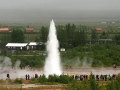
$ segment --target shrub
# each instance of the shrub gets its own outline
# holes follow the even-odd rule
[[[73,78],[68,76],[69,75],[60,75],[60,77],[59,82],[65,84],[67,84],[75,80]]]
[[[119,76],[115,79],[117,80],[114,80],[106,85],[106,89],[109,90],[120,90],[120,75],[117,75]]]
[[[10,84],[14,84],[13,83],[11,79],[8,79],[8,83]]]
[[[4,82],[3,81],[3,79],[0,79],[0,83]]]
[[[59,76],[58,76],[54,74],[55,75],[50,75],[48,79],[48,82],[59,82],[59,78],[60,80]]]
[[[90,90],[90,88],[88,82],[89,81],[81,81],[83,82],[77,81],[72,81],[72,82],[68,84],[68,86],[63,89],[68,90]]]
[[[56,83],[54,82],[59,83],[67,84],[73,81],[74,79],[71,77],[67,75],[61,75],[59,76],[55,75],[51,75],[47,78],[46,79],[45,75],[43,75],[39,77],[38,80],[39,83],[47,83],[45,82],[49,83],[47,82]]]
[[[30,83],[32,83],[33,84],[38,82],[36,78],[31,78],[29,82]]]
[[[38,82],[41,83],[47,82],[47,79],[45,75],[44,74],[38,78]]]
[[[16,78],[14,81],[15,84],[22,84],[22,79],[20,79]]]

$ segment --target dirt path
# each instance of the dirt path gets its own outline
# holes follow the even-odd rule
[[[14,85],[11,84],[9,85],[0,85],[0,88],[12,89],[13,89],[17,88],[15,89],[22,88],[24,90],[24,89],[27,90],[25,89],[30,90],[62,90],[60,88],[64,87],[61,85],[44,85],[30,84],[12,84]],[[2,89],[0,89],[0,90],[1,90]]]

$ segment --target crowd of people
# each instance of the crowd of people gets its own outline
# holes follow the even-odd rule
[[[109,75],[111,74],[107,75],[108,74],[104,75],[100,74],[102,75],[69,75],[69,76],[74,78],[76,80],[81,80],[79,81],[86,80],[90,80],[91,78],[97,80],[107,81],[111,80],[116,79],[117,76],[120,75],[120,74],[115,74]],[[27,75],[26,73],[26,80],[29,80],[30,79],[30,75],[29,74]],[[35,73],[34,78],[38,79],[39,77],[37,73],[36,75]]]
[[[108,74],[102,75],[103,74],[99,75],[98,74],[96,75],[90,74],[92,75],[67,75],[75,79],[76,80],[80,80],[81,81],[86,80],[90,80],[91,78],[96,80],[99,81],[99,80],[104,81],[108,81],[116,79],[117,76],[120,75],[120,74],[115,74],[109,75],[111,74],[106,75]],[[30,78],[31,78],[29,74],[26,74],[25,77],[26,80],[30,80]],[[34,74],[34,78],[37,79],[39,78],[38,74]],[[10,79],[10,74],[7,74],[7,79]],[[40,74],[40,76],[41,76],[41,75]]]
[[[90,74],[92,75],[72,75],[72,77],[76,80],[82,80],[80,81],[85,80],[90,80],[91,78],[97,80],[107,81],[111,80],[116,79],[116,77],[120,74],[115,74],[109,75],[111,74],[106,75],[108,74],[102,75],[103,74],[100,75],[96,74],[98,75],[94,75]]]

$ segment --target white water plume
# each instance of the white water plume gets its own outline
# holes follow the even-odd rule
[[[56,74],[57,75],[61,75],[62,73],[60,62],[59,46],[59,43],[57,39],[56,32],[55,24],[53,20],[52,20],[50,24],[49,32],[48,39],[48,40],[46,44],[46,48],[48,53],[48,55],[45,61],[45,65],[44,70],[46,77],[48,77],[48,75],[52,75]]]

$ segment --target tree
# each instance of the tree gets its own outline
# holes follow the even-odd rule
[[[23,43],[25,40],[24,34],[22,30],[18,29],[14,29],[11,34],[11,42],[16,43]]]
[[[108,38],[108,34],[105,32],[104,31],[100,37],[102,39],[107,39]]]
[[[40,42],[42,42],[42,44],[38,46],[41,50],[44,50],[45,48],[45,44],[43,43],[47,42],[48,35],[49,31],[47,27],[42,26],[40,30]]]
[[[96,30],[92,30],[91,35],[91,39],[93,42],[97,40],[98,36],[97,35],[97,31]]]
[[[75,37],[75,33],[76,27],[73,23],[73,25],[67,24],[65,28],[66,28],[67,35],[67,39],[68,47],[73,47]]]
[[[80,45],[85,45],[87,36],[85,30],[80,30],[80,38],[79,39]]]
[[[8,43],[9,41],[10,43],[10,39],[11,37],[9,33],[1,35],[1,44],[3,45]]]
[[[120,44],[120,34],[116,35],[115,35],[114,39],[117,44]]]
[[[75,47],[81,45],[85,45],[87,37],[86,30],[88,30],[84,27],[86,26],[81,26],[81,24],[75,32],[74,39],[74,45]]]
[[[47,40],[48,36],[48,28],[43,26],[42,26],[40,30],[40,39],[44,44]]]
[[[57,28],[57,37],[59,41],[60,47],[61,48],[66,48],[67,46],[67,32],[65,28],[63,27],[65,26],[62,26],[58,25]]]

